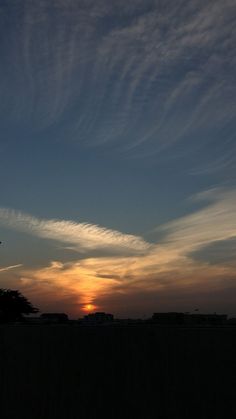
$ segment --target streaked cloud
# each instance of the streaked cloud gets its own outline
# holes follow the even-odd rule
[[[100,307],[110,300],[127,301],[131,294],[140,299],[142,294],[159,296],[196,294],[201,296],[210,291],[235,290],[235,263],[232,256],[214,263],[213,251],[223,252],[236,235],[235,143],[236,89],[236,5],[235,0],[182,0],[175,2],[168,0],[100,0],[42,0],[12,1],[0,5],[1,64],[0,69],[0,121],[3,134],[1,140],[3,189],[2,200],[4,206],[31,208],[32,213],[44,213],[61,204],[59,211],[63,219],[43,219],[15,210],[0,207],[0,225],[44,240],[44,249],[31,250],[32,237],[24,241],[26,258],[19,254],[19,235],[14,235],[14,245],[3,250],[1,283],[18,281],[21,288],[42,302],[60,300],[66,306],[71,303],[75,312],[88,303]],[[91,220],[109,220],[109,225],[119,225],[118,230],[86,222],[66,219],[67,208],[73,215],[76,207]],[[152,231],[153,244],[148,241],[149,234],[128,234],[117,230],[142,231],[158,224]],[[208,191],[195,195],[190,212],[184,199],[192,193],[203,189]],[[210,189],[213,185],[229,185],[229,189]],[[53,245],[60,246],[60,251],[54,251]],[[23,261],[24,266],[12,264]]]
[[[86,223],[79,223],[63,220],[43,220],[18,211],[0,208],[0,223],[13,229],[34,235],[46,239],[52,239],[64,243],[68,243],[72,245],[72,249],[82,252],[86,252],[94,250],[104,250],[109,253],[128,254],[141,254],[149,249],[152,246],[140,237],[129,234],[124,234],[118,231],[109,229],[92,224]]]
[[[5,37],[0,75],[2,83],[0,87],[5,118],[11,116],[15,122],[24,120],[33,128],[40,129],[59,124],[65,138],[87,145],[113,146],[130,157],[149,156],[168,150],[180,143],[182,152],[188,154],[200,147],[206,154],[209,144],[216,144],[215,155],[207,154],[213,164],[207,167],[216,170],[217,166],[214,161],[222,157],[222,152],[228,154],[229,148],[223,150],[219,145],[222,135],[226,142],[230,137],[229,128],[235,119],[235,42],[236,9],[234,0],[199,1],[163,2],[156,0],[146,2],[128,1],[111,2],[107,0],[86,2],[82,1],[50,1],[50,9],[46,0],[28,1],[26,7],[13,1],[7,10],[3,8],[1,16],[2,30],[10,27],[11,37]],[[14,16],[17,7],[17,26],[8,16]],[[5,71],[11,62],[11,72]],[[195,173],[203,161],[198,161]],[[12,109],[7,115],[4,109]],[[236,162],[228,161],[230,167]]]
[[[4,272],[14,269],[24,266],[21,264],[15,264],[17,265],[12,265],[4,267],[0,267],[0,273],[3,272]]]
[[[219,263],[207,262],[207,246],[218,243],[222,243],[236,237],[236,216],[235,212],[236,198],[236,190],[213,189],[197,195],[193,199],[198,205],[202,203],[203,207],[194,212],[162,226],[165,235],[159,243],[151,245],[139,238],[137,243],[129,240],[126,244],[128,253],[109,254],[109,246],[115,249],[120,248],[122,241],[120,235],[116,244],[116,235],[108,239],[101,234],[101,245],[104,250],[103,254],[92,257],[85,255],[78,261],[63,263],[59,261],[50,262],[49,266],[32,269],[22,268],[19,273],[20,285],[31,293],[34,298],[48,301],[53,288],[59,300],[69,297],[73,303],[73,314],[78,316],[86,305],[90,304],[99,309],[105,309],[109,301],[109,296],[116,301],[122,312],[122,299],[132,295],[132,303],[135,307],[135,295],[154,293],[159,298],[167,298],[168,294],[180,296],[182,291],[182,301],[186,306],[189,295],[193,299],[198,300],[211,292],[219,293],[231,289],[232,293],[236,292],[236,284],[235,279],[236,265],[234,260],[223,260]],[[14,217],[8,217],[11,227],[18,228],[23,216],[23,222],[28,224],[28,232],[46,238],[51,238],[67,242],[74,239],[78,232],[78,224],[72,234],[70,228],[65,232],[63,228],[64,224],[39,221],[28,217],[13,213]],[[87,239],[77,241],[75,245],[88,251],[93,247],[98,247],[97,241],[100,231],[96,229],[95,240]],[[195,252],[206,251],[204,260],[195,257]],[[2,209],[0,215],[1,220],[4,219]],[[62,230],[59,236],[60,226]],[[137,249],[141,251],[138,255]]]
[[[196,195],[195,199],[199,201],[210,201],[210,203],[204,208],[194,213],[173,221],[160,228],[167,233],[165,240],[169,247],[173,246],[183,253],[188,254],[200,248],[202,248],[214,242],[226,240],[236,237],[236,215],[235,211],[236,203],[236,193],[235,191],[220,189],[216,188]]]

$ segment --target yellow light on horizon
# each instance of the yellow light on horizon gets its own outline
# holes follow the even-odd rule
[[[88,304],[84,306],[84,310],[90,312],[95,310],[96,306],[92,304]]]

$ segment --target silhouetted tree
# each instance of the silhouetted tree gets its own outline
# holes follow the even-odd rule
[[[15,321],[23,319],[23,315],[28,315],[40,311],[32,305],[18,290],[0,289],[0,322],[8,322]]]

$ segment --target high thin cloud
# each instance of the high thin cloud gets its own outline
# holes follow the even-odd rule
[[[17,265],[12,265],[4,267],[0,267],[0,273],[3,272],[4,272],[14,269],[24,266],[21,264],[15,264]]]
[[[2,31],[11,30],[11,36],[4,36],[4,51],[0,73],[2,84],[0,88],[4,109],[12,109],[14,120],[26,120],[35,127],[46,127],[66,119],[69,125],[61,130],[70,134],[65,136],[84,144],[114,145],[131,156],[149,155],[166,150],[180,142],[184,144],[182,148],[186,154],[192,150],[194,136],[199,147],[206,149],[208,143],[219,143],[218,132],[227,140],[230,136],[228,128],[235,119],[235,78],[236,8],[234,0],[203,0],[182,0],[178,2],[151,0],[146,2],[129,0],[112,1],[106,0],[89,2],[69,0],[52,0],[49,8],[47,0],[27,1],[27,8],[13,0],[6,11],[3,7],[0,19]],[[213,161],[229,151],[230,143],[226,151],[218,146],[218,153],[211,157]],[[16,8],[16,22],[9,18]],[[11,72],[6,71],[10,64]]]
[[[0,208],[0,223],[13,229],[31,234],[42,238],[55,240],[66,244],[69,243],[73,249],[82,252],[86,252],[94,250],[105,250],[109,253],[131,254],[135,253],[140,254],[147,251],[152,246],[140,237],[129,234],[124,234],[118,231],[105,228],[95,225],[87,223],[79,223],[63,220],[42,220],[24,213],[2,208]]]
[[[195,198],[195,200],[202,201],[210,201],[206,207],[194,213],[173,221],[162,227],[161,229],[165,231],[167,235],[165,240],[168,246],[176,248],[181,252],[187,254],[211,244],[220,241],[228,240],[236,237],[236,215],[235,211],[236,205],[236,195],[235,191],[225,190],[216,188],[199,194]]]
[[[161,295],[166,300],[170,294],[174,305],[174,295],[187,307],[188,301],[204,301],[204,296],[214,293],[219,297],[221,292],[235,294],[236,290],[235,273],[236,269],[235,260],[214,264],[207,261],[207,246],[236,238],[236,190],[213,189],[194,196],[198,203],[202,202],[203,208],[176,220],[162,227],[166,234],[162,240],[156,245],[150,245],[143,241],[142,252],[138,254],[126,253],[110,256],[108,248],[102,255],[88,258],[85,254],[81,260],[63,263],[55,261],[48,266],[31,269],[23,268],[19,272],[20,286],[43,304],[49,300],[53,289],[58,300],[63,301],[67,298],[74,304],[71,313],[76,316],[90,304],[99,309],[106,309],[109,304],[109,297],[116,301],[116,311],[122,310],[122,300],[132,295],[131,303],[135,306],[135,296],[146,295],[155,295],[161,300]],[[32,227],[33,223],[28,217],[27,222],[30,226],[27,231],[42,237],[52,238],[55,231],[50,223],[39,233],[41,223],[34,222],[38,227]],[[22,222],[22,215],[17,219],[15,215],[13,224],[13,218],[8,216],[9,224],[16,229],[16,224]],[[195,258],[195,253],[201,249],[205,249],[205,259],[201,260]],[[67,242],[69,236],[62,231],[59,240]],[[60,224],[56,224],[58,228],[56,233],[59,238]],[[0,211],[1,220],[5,219]],[[90,243],[86,250],[90,249]]]

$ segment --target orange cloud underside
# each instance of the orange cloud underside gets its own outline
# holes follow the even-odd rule
[[[200,293],[210,289],[217,290],[225,287],[227,280],[232,281],[235,274],[235,268],[224,266],[216,266],[201,262],[197,262],[188,257],[177,255],[175,251],[162,257],[157,253],[152,253],[143,257],[121,258],[104,258],[84,259],[78,263],[62,264],[54,261],[49,267],[29,271],[25,271],[21,279],[22,284],[30,290],[31,286],[35,296],[40,295],[43,300],[53,299],[59,301],[71,296],[74,302],[73,315],[78,316],[89,312],[106,310],[106,307],[101,307],[99,301],[102,297],[111,295],[121,297],[126,294],[131,296],[137,292],[156,292],[160,295],[169,291],[174,292],[182,289]]]

